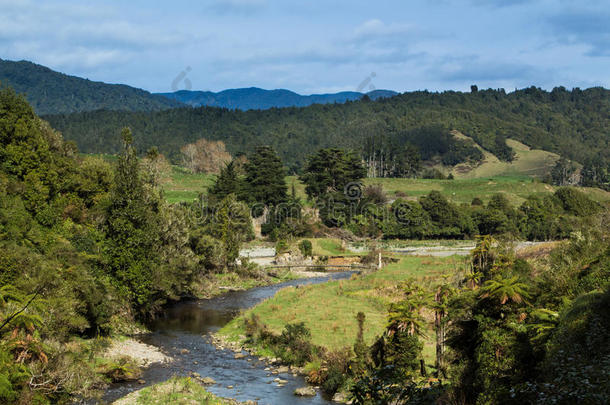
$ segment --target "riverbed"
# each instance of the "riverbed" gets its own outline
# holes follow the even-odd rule
[[[144,371],[142,377],[146,384],[136,382],[114,384],[106,392],[103,400],[111,402],[145,386],[164,381],[173,376],[187,376],[193,373],[214,379],[217,383],[207,387],[208,391],[223,397],[234,398],[240,401],[254,400],[261,404],[279,405],[290,404],[330,404],[330,400],[318,392],[315,397],[294,397],[294,389],[307,385],[304,378],[290,374],[273,375],[263,369],[268,366],[251,355],[241,359],[234,359],[235,353],[230,350],[218,350],[211,344],[210,335],[225,325],[243,310],[252,307],[263,300],[272,296],[283,287],[326,282],[332,279],[345,279],[350,277],[353,272],[341,272],[319,277],[298,279],[279,284],[242,291],[229,292],[215,298],[177,303],[169,308],[154,322],[149,326],[151,333],[139,337],[141,341],[159,348],[173,360],[166,364],[154,364]],[[274,381],[277,377],[287,381],[283,387],[279,387]]]

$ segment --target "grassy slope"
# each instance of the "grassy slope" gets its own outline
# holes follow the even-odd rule
[[[433,285],[445,274],[455,274],[463,264],[465,259],[457,256],[441,258],[402,256],[397,263],[392,263],[377,272],[366,275],[354,276],[350,279],[297,288],[290,287],[281,290],[273,297],[263,302],[234,320],[220,330],[220,334],[232,340],[238,340],[240,335],[244,335],[243,318],[256,314],[273,332],[280,333],[286,323],[304,322],[311,331],[313,343],[332,349],[338,349],[346,346],[351,347],[355,341],[357,330],[356,314],[360,311],[366,314],[365,329],[365,341],[370,344],[385,328],[388,303],[400,296],[399,283],[413,277],[424,285]],[[433,362],[433,333],[429,332],[423,355],[428,363]]]
[[[511,162],[502,162],[493,154],[476,145],[484,156],[483,162],[479,166],[473,167],[467,164],[459,164],[454,167],[452,171],[457,179],[469,179],[485,177],[504,176],[529,176],[538,178],[542,178],[550,172],[560,156],[554,153],[536,149],[532,149],[526,145],[516,140],[509,139],[505,142],[512,148],[515,153],[515,159]],[[451,131],[456,138],[472,140],[472,139],[457,131]]]

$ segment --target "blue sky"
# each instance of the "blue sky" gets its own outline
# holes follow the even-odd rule
[[[303,94],[355,90],[369,77],[364,89],[381,88],[399,91],[456,89],[467,90],[471,84],[509,90],[534,85],[549,89],[559,85],[569,87],[610,86],[610,0],[438,0],[366,1],[212,0],[159,2],[153,1],[56,1],[0,0],[0,58],[14,60],[27,59],[66,73],[110,83],[123,83],[153,91],[171,91],[174,79],[184,70],[193,89],[214,91],[238,87],[287,88]],[[180,81],[178,88],[187,87],[187,81]]]

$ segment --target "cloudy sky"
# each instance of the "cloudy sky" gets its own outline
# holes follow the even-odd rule
[[[610,86],[610,0],[410,0],[388,1],[332,0],[209,0],[158,2],[152,1],[56,1],[0,0],[0,59],[29,60],[66,73],[110,83],[123,83],[153,91],[171,91],[172,87],[214,91],[238,87],[287,88],[304,94],[375,88],[402,91],[418,90],[469,89],[471,84],[509,90],[534,85],[549,89],[559,85],[569,87]]]

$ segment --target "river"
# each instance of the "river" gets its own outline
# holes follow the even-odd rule
[[[199,373],[203,377],[212,377],[218,383],[207,387],[208,391],[223,397],[234,398],[240,401],[254,400],[261,404],[279,405],[292,404],[330,404],[329,400],[323,397],[320,392],[314,397],[294,397],[294,389],[307,385],[303,377],[290,374],[273,375],[263,369],[267,366],[255,357],[240,359],[234,359],[235,352],[228,350],[218,350],[210,343],[209,334],[217,331],[242,311],[272,296],[283,287],[325,282],[332,279],[342,279],[349,278],[353,272],[341,272],[322,277],[300,279],[274,285],[250,289],[245,291],[231,292],[209,299],[181,302],[171,306],[153,323],[149,326],[151,333],[141,337],[141,341],[158,347],[175,360],[169,364],[154,364],[143,372],[142,378],[148,385],[167,380],[173,376],[186,376],[193,372]],[[104,401],[111,402],[143,386],[137,382],[113,384],[105,394]],[[288,381],[282,388],[272,381],[278,377]],[[182,354],[184,348],[189,354]]]

